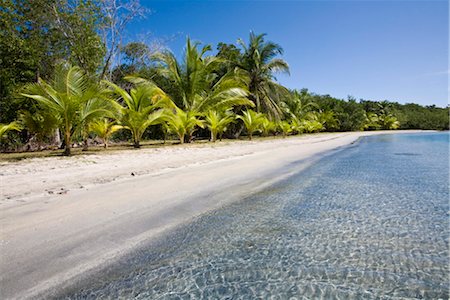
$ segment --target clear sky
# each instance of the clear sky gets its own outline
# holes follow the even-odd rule
[[[140,35],[151,32],[153,37],[167,39],[167,45],[177,56],[182,54],[186,36],[196,40],[216,46],[218,42],[236,43],[237,38],[248,40],[249,32],[267,33],[267,38],[281,45],[284,49],[283,58],[290,64],[291,76],[278,75],[279,82],[290,88],[307,88],[312,92],[344,98],[350,95],[358,99],[397,101],[401,103],[412,102],[427,105],[434,104],[445,107],[448,103],[449,85],[449,1],[242,1],[185,1],[179,0],[151,1],[140,0],[142,4],[153,11],[146,19],[131,23],[128,28],[129,39],[134,39]]]

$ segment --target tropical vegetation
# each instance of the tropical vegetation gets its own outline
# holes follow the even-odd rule
[[[276,135],[283,136],[329,131],[388,130],[401,129],[428,129],[449,130],[449,107],[424,106],[386,101],[379,102],[353,98],[343,99],[313,93],[305,89],[290,89],[277,82],[277,74],[289,74],[289,64],[283,58],[283,48],[263,34],[250,33],[248,39],[238,39],[236,44],[219,43],[214,51],[212,45],[200,43],[187,38],[183,55],[179,57],[165,47],[137,40],[122,45],[124,26],[133,19],[141,17],[147,12],[137,1],[103,0],[84,1],[4,0],[0,12],[0,129],[1,151],[39,150],[50,146],[64,149],[64,155],[70,155],[72,147],[79,146],[88,149],[88,145],[101,144],[106,148],[110,140],[121,142],[128,141],[135,148],[140,148],[144,139],[176,139],[182,144],[201,139],[213,141],[224,138],[232,138]]]

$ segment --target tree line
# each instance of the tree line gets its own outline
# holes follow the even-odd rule
[[[290,135],[326,131],[344,131],[390,129],[426,129],[449,130],[449,108],[443,108],[385,101],[380,102],[352,99],[338,99],[328,95],[318,95],[305,90],[288,89],[276,81],[275,74],[289,72],[288,63],[282,59],[283,50],[281,46],[267,39],[266,35],[251,33],[246,41],[239,39],[236,44],[219,43],[214,52],[211,45],[204,45],[187,38],[183,57],[177,58],[170,50],[140,41],[135,41],[121,45],[125,25],[148,12],[136,1],[102,0],[79,0],[75,1],[53,0],[16,1],[7,0],[0,9],[0,105],[0,135],[2,150],[23,149],[23,144],[35,143],[39,150],[52,143],[60,144],[66,155],[70,155],[72,144],[81,142],[86,150],[94,138],[101,140],[106,148],[109,139],[132,141],[133,147],[140,147],[142,139],[166,139],[176,137],[181,144],[195,139],[208,138],[213,142],[223,137],[234,138],[244,135],[251,139],[255,135]]]

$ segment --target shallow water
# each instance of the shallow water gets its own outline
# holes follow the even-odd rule
[[[449,164],[448,133],[388,135],[363,138],[359,143],[324,159],[307,170],[237,203],[203,216],[160,241],[139,251],[103,273],[59,296],[76,299],[110,298],[163,299],[252,299],[256,298],[285,299],[318,299],[398,299],[411,298],[436,299],[449,297]]]

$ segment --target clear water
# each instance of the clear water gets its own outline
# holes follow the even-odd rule
[[[249,198],[201,217],[155,244],[141,250],[104,273],[66,292],[64,296],[73,299],[116,298],[157,299],[318,299],[403,299],[408,298],[431,299],[449,299],[449,135],[445,133],[428,134],[387,135],[364,138],[357,144],[323,160],[309,169]]]

